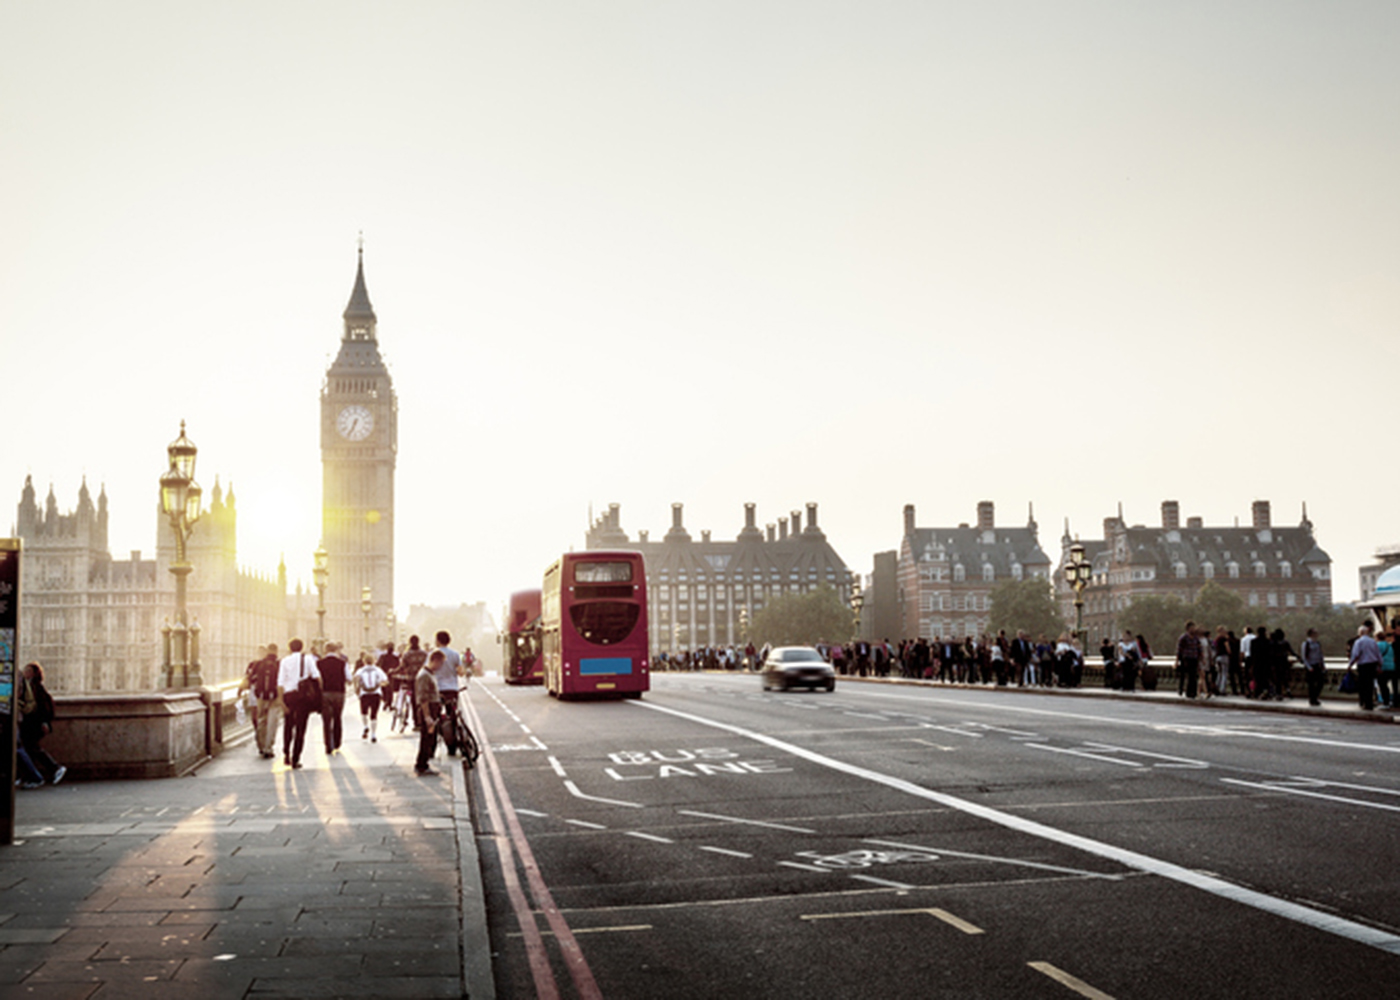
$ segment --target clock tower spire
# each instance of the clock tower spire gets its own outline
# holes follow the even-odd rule
[[[379,351],[376,317],[367,290],[361,241],[354,287],[343,315],[344,327],[339,353],[327,371],[321,392],[321,444],[323,467],[323,543],[328,555],[326,637],[345,643],[349,651],[385,640],[385,613],[393,608],[394,486],[397,440],[397,402],[389,372]],[[367,617],[361,607],[363,590],[368,587],[372,609]]]

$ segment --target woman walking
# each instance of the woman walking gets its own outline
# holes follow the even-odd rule
[[[43,668],[38,662],[29,662],[23,669],[20,705],[19,739],[33,766],[44,779],[55,785],[62,781],[67,769],[41,748],[41,740],[50,732],[55,715],[54,703],[43,682]]]

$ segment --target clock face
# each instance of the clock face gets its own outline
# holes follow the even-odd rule
[[[341,436],[350,441],[362,441],[372,432],[374,425],[373,415],[365,406],[353,405],[344,408],[339,414],[336,421],[336,429]]]

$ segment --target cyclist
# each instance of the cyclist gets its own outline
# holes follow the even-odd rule
[[[414,681],[418,672],[428,659],[428,653],[421,648],[419,636],[411,634],[408,648],[404,650],[398,664],[397,670],[389,674],[394,687],[394,713],[396,723],[401,731],[406,728],[410,717],[413,721],[415,730],[420,724],[415,712]]]
[[[436,648],[434,654],[439,652],[443,654],[441,661],[434,656],[435,666],[433,672],[438,685],[444,713],[453,721],[457,718],[459,691],[464,682],[465,672],[461,656],[449,646],[451,639],[449,632],[443,630],[436,633]],[[455,754],[458,741],[449,737],[455,736],[455,727],[452,732],[443,734],[449,755]]]

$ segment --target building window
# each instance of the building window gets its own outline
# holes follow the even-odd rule
[[[955,582],[962,582],[966,580],[965,567],[960,563],[954,565],[953,577]]]
[[[990,581],[994,580],[995,574],[995,570],[991,563],[985,563],[982,568],[982,577],[984,581]]]
[[[1183,563],[1179,562],[1174,565],[1176,579],[1185,579],[1187,576],[1187,566]]]
[[[1266,566],[1263,561],[1257,561],[1253,564],[1253,568],[1255,576],[1261,578],[1267,576],[1267,571]]]
[[[1203,576],[1207,579],[1214,579],[1214,565],[1210,562],[1205,562],[1202,566],[1202,570]]]
[[[1239,571],[1239,566],[1237,562],[1231,561],[1227,564],[1227,576],[1231,579],[1238,579],[1240,574]]]
[[[1282,561],[1279,566],[1280,575],[1284,578],[1292,578],[1292,570],[1291,563],[1287,561]]]

